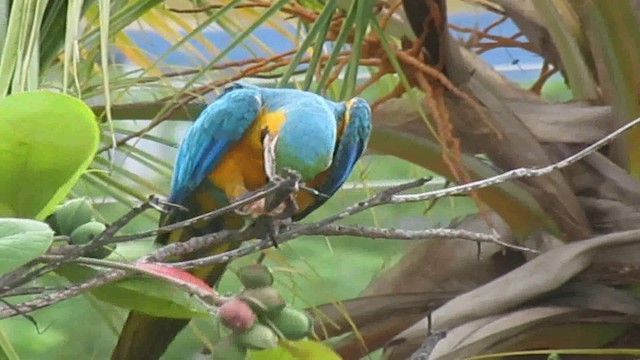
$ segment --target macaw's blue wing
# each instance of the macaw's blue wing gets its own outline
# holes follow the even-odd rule
[[[334,105],[338,119],[338,129],[339,137],[331,165],[322,184],[316,189],[321,195],[315,195],[315,200],[313,204],[294,216],[293,220],[298,220],[303,218],[325,203],[344,183],[352,171],[354,166],[365,150],[368,143],[372,127],[371,118],[371,111],[369,106],[365,100],[359,98],[355,98],[343,103]]]
[[[237,142],[256,119],[262,106],[262,100],[258,89],[253,87],[247,87],[237,84],[226,90],[202,112],[193,125],[188,131],[178,151],[171,186],[170,203],[182,204],[200,184],[220,161],[226,152]]]

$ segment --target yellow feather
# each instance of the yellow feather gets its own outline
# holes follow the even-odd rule
[[[247,131],[241,140],[236,143],[222,158],[217,167],[209,174],[208,178],[214,185],[222,190],[228,197],[232,199],[242,195],[246,192],[258,189],[266,184],[267,180],[264,169],[263,152],[261,138],[262,130],[266,128],[272,132],[278,132],[287,115],[280,111],[274,111],[272,112],[262,111],[254,123]]]

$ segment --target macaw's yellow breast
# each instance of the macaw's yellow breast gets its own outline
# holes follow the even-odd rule
[[[262,137],[263,130],[267,129],[270,133],[277,133],[287,116],[281,111],[269,111],[263,110],[251,127],[247,130],[242,138],[224,155],[219,163],[208,176],[210,182],[225,193],[230,200],[241,196],[247,192],[255,190],[267,184],[267,179],[264,168]],[[312,205],[315,201],[315,197],[309,192],[304,189],[295,193],[296,201],[301,211]],[[215,201],[207,193],[201,193],[198,200],[204,212],[210,211],[218,207]],[[327,169],[305,184],[315,189],[319,189],[324,182],[331,169]],[[338,130],[339,136],[342,132],[344,123]]]
[[[237,198],[247,192],[255,190],[265,185],[267,180],[264,168],[262,137],[263,130],[266,129],[273,133],[278,132],[282,124],[286,118],[284,112],[280,111],[273,111],[269,112],[263,109],[250,128],[246,131],[241,140],[234,144],[228,152],[224,155],[219,163],[208,176],[209,180],[217,187],[221,189],[231,199]]]
[[[312,193],[307,190],[302,189],[294,194],[296,203],[300,212],[304,211],[307,208],[315,203],[316,197]],[[329,170],[326,170],[319,174],[311,180],[306,182],[306,186],[317,190],[320,189],[325,180],[328,175]]]

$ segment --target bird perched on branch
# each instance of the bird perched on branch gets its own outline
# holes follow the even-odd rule
[[[366,101],[356,98],[343,102],[334,102],[312,93],[293,89],[270,89],[245,84],[235,83],[225,89],[199,116],[187,133],[179,149],[174,169],[169,202],[184,206],[188,211],[173,210],[166,215],[160,224],[165,225],[194,217],[224,206],[248,193],[265,185],[269,179],[265,161],[266,145],[271,146],[276,171],[288,168],[299,173],[306,186],[316,191],[310,191],[302,188],[294,194],[297,209],[292,218],[299,221],[324,203],[343,184],[367,146],[371,128],[371,111]],[[157,359],[163,354],[173,339],[189,320],[157,317],[132,310],[126,321],[112,355],[111,360],[134,360]],[[187,240],[192,237],[227,229],[239,229],[245,224],[245,218],[237,213],[229,213],[219,218],[158,236],[157,242],[163,244]],[[221,264],[192,270],[194,274],[214,286],[222,276],[225,266]],[[272,213],[263,200],[247,205],[242,212],[256,216]],[[201,256],[225,252],[238,247],[237,243],[228,243],[217,246]]]

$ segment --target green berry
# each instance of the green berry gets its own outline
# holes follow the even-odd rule
[[[215,346],[213,350],[211,360],[245,360],[247,353],[247,348],[243,346],[230,337],[225,337],[218,342]]]
[[[272,287],[260,287],[262,288],[250,289],[246,289],[241,292],[238,297],[245,302],[259,315],[275,315],[286,306],[286,302],[278,291]]]
[[[70,242],[74,245],[83,245],[88,243],[105,230],[106,226],[99,222],[91,221],[80,226],[73,231],[70,236]],[[97,258],[101,259],[110,255],[116,247],[113,243],[108,245],[105,245],[87,254],[88,257]]]
[[[259,288],[273,285],[274,281],[274,278],[270,270],[265,266],[261,264],[252,264],[241,268],[238,273],[239,280],[245,288],[250,289]]]
[[[278,337],[274,331],[268,327],[259,323],[255,323],[251,329],[244,333],[234,335],[236,342],[249,349],[256,350],[270,349],[278,346]]]
[[[276,315],[271,318],[272,323],[281,333],[284,337],[290,340],[300,340],[310,335],[312,327],[312,321],[306,312],[295,309],[287,306]]]
[[[92,206],[86,198],[77,198],[69,201],[62,205],[58,206],[52,215],[47,218],[47,221],[51,227],[57,234],[70,236],[73,231],[80,226],[91,221],[94,214]]]

